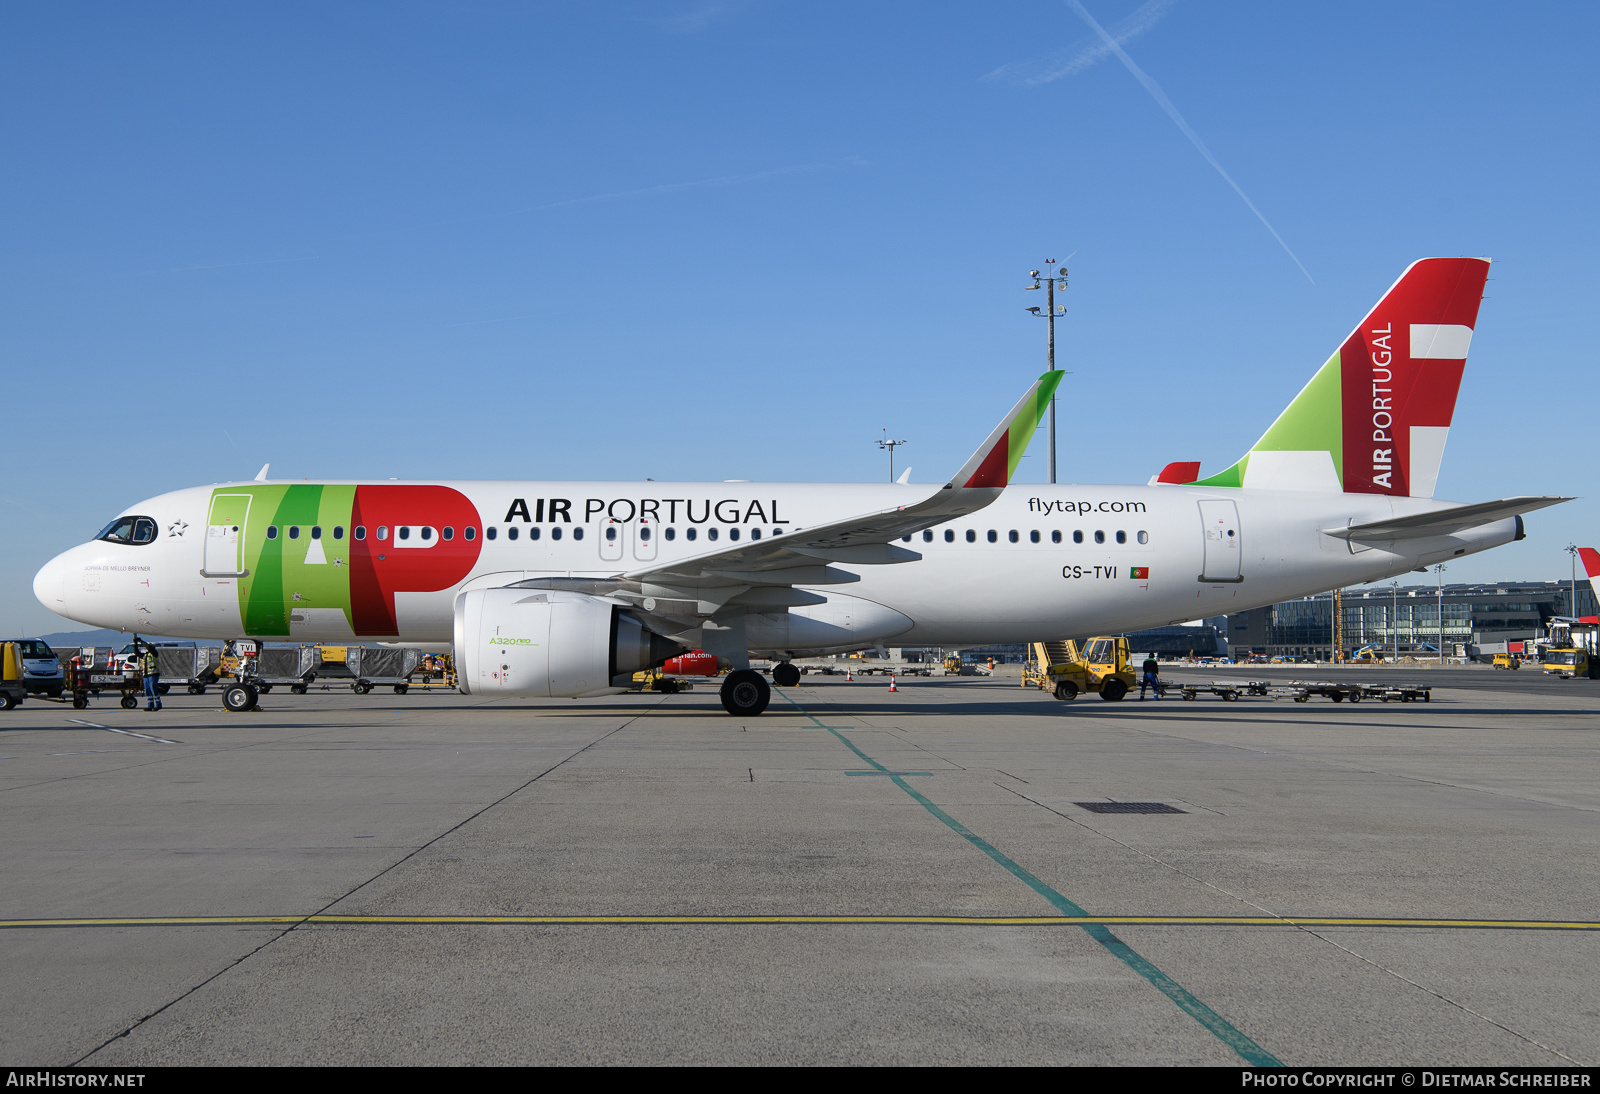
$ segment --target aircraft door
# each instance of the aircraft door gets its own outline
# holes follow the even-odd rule
[[[1242,551],[1237,507],[1233,500],[1199,500],[1204,537],[1204,555],[1202,572],[1199,576],[1199,581],[1214,583],[1236,583],[1242,581],[1241,570]]]
[[[608,518],[599,522],[597,529],[600,555],[601,559],[607,561],[619,561],[623,558],[627,525],[613,518]]]
[[[218,494],[213,497],[207,524],[203,576],[212,577],[235,577],[246,576],[248,572],[242,564],[248,513],[252,497],[248,494]]]
[[[634,532],[634,558],[641,561],[650,561],[656,559],[657,545],[656,541],[660,531],[657,519],[650,517],[639,517]]]

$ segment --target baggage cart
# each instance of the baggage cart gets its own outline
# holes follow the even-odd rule
[[[1345,701],[1360,702],[1367,689],[1362,684],[1338,684],[1327,682],[1291,681],[1286,690],[1297,703],[1307,703],[1312,695],[1324,696],[1336,703]]]
[[[1369,698],[1376,698],[1385,703],[1392,701],[1407,702],[1419,701],[1424,702],[1431,702],[1431,687],[1416,687],[1379,685],[1365,687],[1365,695]]]
[[[1200,693],[1216,694],[1225,701],[1237,701],[1241,695],[1266,696],[1270,695],[1270,684],[1266,681],[1214,681],[1208,684],[1161,684],[1162,698],[1166,698],[1165,691],[1175,687],[1179,689],[1183,700],[1194,701]]]
[[[112,647],[82,647],[64,668],[67,689],[71,692],[73,709],[86,709],[91,695],[97,696],[103,691],[116,691],[121,693],[120,705],[125,709],[136,709],[143,684],[143,676],[136,664],[115,655]]]
[[[274,686],[285,685],[295,694],[305,694],[308,685],[316,678],[321,664],[321,649],[314,646],[262,648],[255,659],[249,675],[245,682],[252,684],[261,693],[269,693]]]
[[[353,680],[350,688],[359,695],[369,693],[376,685],[391,685],[396,694],[405,694],[409,685],[409,680],[421,662],[422,652],[414,648],[375,647],[348,647],[346,663]]]
[[[164,694],[173,686],[184,686],[190,695],[204,695],[208,686],[217,684],[221,665],[221,649],[214,647],[186,647],[156,646],[160,669],[159,690]]]

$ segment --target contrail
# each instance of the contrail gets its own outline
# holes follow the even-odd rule
[[[1137,66],[1119,44],[1086,9],[1079,0],[1065,0],[1068,6],[1099,36],[1106,47],[1113,52],[1128,70],[1145,88],[1202,155],[1234,190],[1272,235],[1311,283],[1316,284],[1309,273],[1281,236],[1212,154],[1198,135],[1188,124],[1155,80]]]
[[[1077,74],[1112,56],[1112,52],[1103,41],[1075,44],[1043,59],[1034,59],[1008,63],[986,74],[985,79],[1001,79],[1025,86],[1037,86]],[[1176,0],[1149,0],[1128,17],[1109,27],[1112,37],[1120,44],[1126,44],[1154,27],[1178,1]]]

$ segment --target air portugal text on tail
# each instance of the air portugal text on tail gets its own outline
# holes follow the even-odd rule
[[[1244,458],[1223,472],[1200,482],[1204,485],[1333,491],[1432,498],[1489,268],[1487,259],[1430,257],[1411,265]]]
[[[1079,639],[1237,611],[1389,577],[1521,538],[1523,514],[1567,499],[1529,496],[1461,504],[1432,499],[1488,267],[1482,259],[1425,259],[1410,267],[1314,376],[1247,454],[1220,474],[1201,480],[1197,463],[1173,463],[1147,486],[1079,486],[1012,483],[1062,373],[1039,375],[955,474],[933,483],[277,482],[236,482],[176,491],[136,503],[88,542],[64,551],[35,575],[34,594],[50,610],[83,624],[172,637],[351,643],[372,640],[453,644],[460,688],[480,697],[593,697],[633,687],[635,675],[696,650],[699,662],[725,670],[720,701],[735,716],[761,714],[771,689],[750,658],[773,660],[772,683],[789,687],[801,679],[793,659],[883,646],[940,647]]]

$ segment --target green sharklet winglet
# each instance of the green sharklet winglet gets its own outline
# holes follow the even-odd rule
[[[1242,487],[1251,454],[1259,452],[1328,452],[1335,472],[1342,477],[1343,463],[1343,410],[1340,355],[1337,351],[1319,370],[1244,457],[1227,469],[1193,484],[1199,486],[1224,487]]]
[[[951,481],[953,485],[965,488],[1003,488],[1010,482],[1064,374],[1061,370],[1053,370],[1042,375]]]

